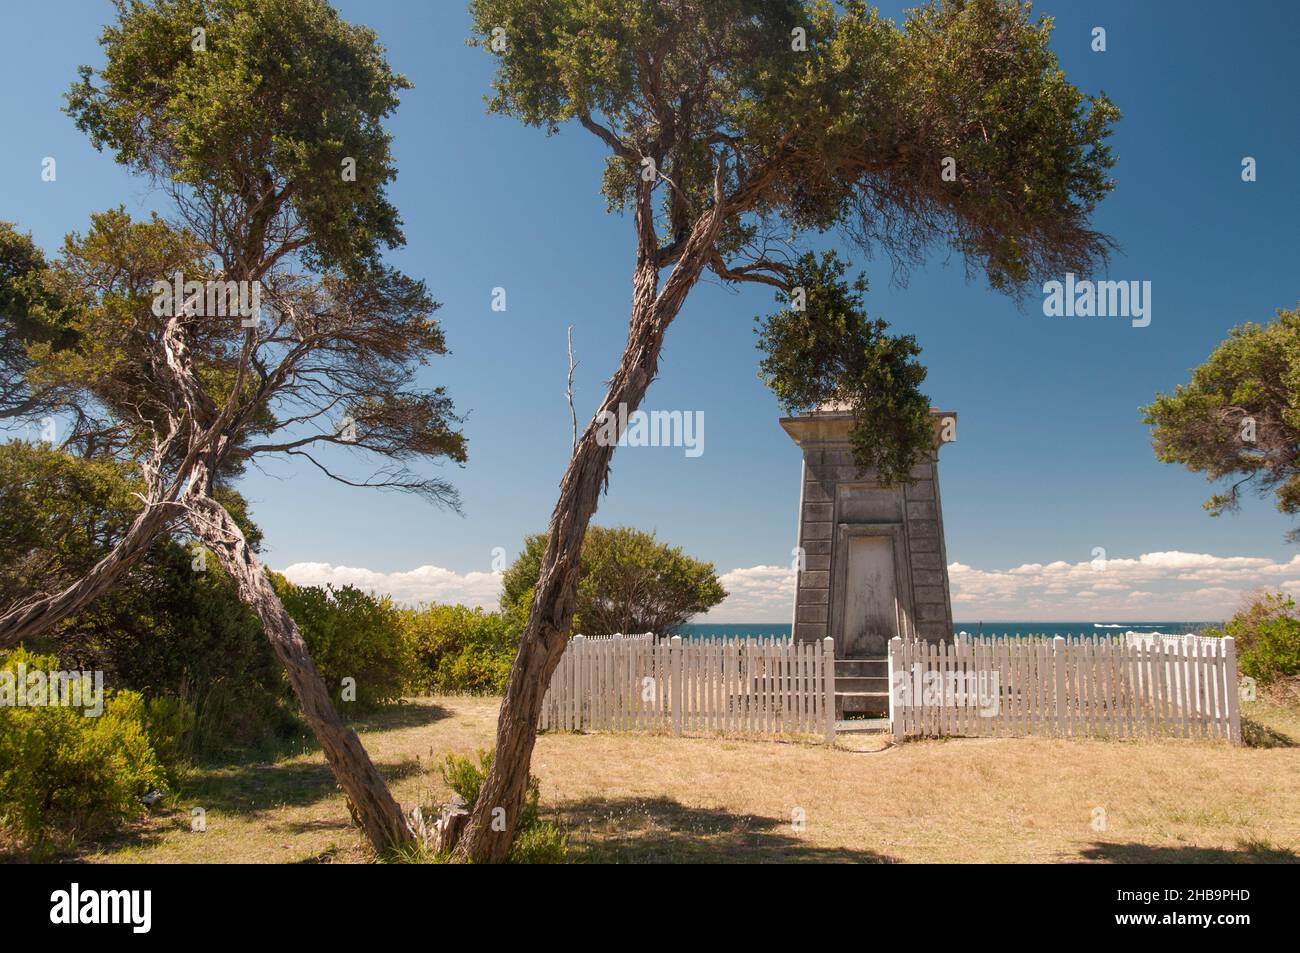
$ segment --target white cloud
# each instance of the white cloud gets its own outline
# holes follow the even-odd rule
[[[1033,621],[1082,621],[1102,618],[1118,621],[1213,621],[1231,616],[1247,593],[1260,588],[1292,591],[1294,583],[1284,578],[1300,570],[1300,556],[1284,563],[1261,557],[1230,556],[1170,551],[1147,553],[1134,558],[1112,558],[1096,562],[1027,564],[1003,570],[983,570],[961,563],[950,564],[949,573],[955,619],[963,621],[990,619]]]
[[[1172,551],[1147,553],[1134,558],[1109,558],[1105,563],[1056,561],[1047,564],[1031,563],[1004,569],[979,569],[957,561],[948,565],[954,614],[956,621],[1001,620],[1032,621],[1195,621],[1224,619],[1235,611],[1245,594],[1260,588],[1300,594],[1300,555],[1284,563],[1261,557],[1228,556]],[[396,573],[321,563],[296,563],[281,570],[292,582],[309,585],[346,584],[388,595],[403,603],[438,602],[496,608],[501,590],[501,575],[487,572],[461,573],[430,565]],[[700,620],[715,623],[788,623],[793,615],[794,577],[788,565],[761,565],[732,569],[719,577],[729,597]]]
[[[755,566],[757,567],[735,569],[721,575],[718,580],[729,595],[726,599],[698,621],[713,623],[778,622],[788,623],[792,620],[795,589],[793,573],[790,566]]]
[[[462,574],[436,566],[426,565],[409,571],[385,573],[363,568],[331,565],[327,563],[295,563],[280,571],[292,582],[303,585],[351,585],[364,590],[392,596],[397,601],[409,604],[424,602],[453,603],[490,608],[498,607],[502,582],[500,573],[472,572]]]

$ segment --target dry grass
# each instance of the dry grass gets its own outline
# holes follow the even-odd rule
[[[836,751],[813,745],[705,738],[552,734],[540,738],[534,760],[546,813],[569,831],[574,859],[615,861],[1110,862],[1223,862],[1300,859],[1300,748],[1236,749],[1210,742],[1129,742],[978,739],[918,742],[892,747],[881,736],[858,737]],[[279,761],[197,773],[174,808],[83,858],[103,862],[279,862],[358,861],[368,859],[319,753]],[[467,753],[491,744],[498,699],[452,697],[423,699],[360,725],[365,743],[404,803],[432,804],[446,797],[436,766],[447,752]],[[1260,703],[1247,714],[1269,725],[1278,744],[1300,741],[1300,715]],[[190,807],[206,808],[207,832],[190,832]],[[1093,830],[1094,808],[1105,809],[1105,830]],[[799,809],[806,821],[801,831],[791,823]]]

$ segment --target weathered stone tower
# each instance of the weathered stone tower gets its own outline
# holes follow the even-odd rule
[[[807,560],[798,578],[793,636],[799,641],[834,638],[837,660],[884,659],[888,640],[896,635],[935,641],[952,639],[952,617],[937,470],[939,447],[955,434],[956,414],[931,410],[936,439],[931,459],[913,470],[914,483],[884,488],[871,471],[860,473],[853,464],[849,435],[853,422],[851,414],[832,407],[779,421],[804,454],[798,543]]]

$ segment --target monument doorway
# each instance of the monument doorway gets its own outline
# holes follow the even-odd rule
[[[899,634],[894,542],[890,536],[852,535],[847,538],[847,579],[841,645],[837,646],[837,656],[844,658],[877,658],[885,656],[889,640]]]

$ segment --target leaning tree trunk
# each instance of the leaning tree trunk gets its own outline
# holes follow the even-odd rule
[[[313,662],[301,632],[275,592],[261,564],[248,546],[243,534],[224,507],[208,496],[197,496],[187,503],[191,526],[200,540],[211,550],[234,581],[241,600],[257,613],[266,635],[284,668],[312,731],[320,743],[329,764],[370,844],[379,852],[410,843],[415,837],[400,807],[354,731],[341,719]]]
[[[638,206],[639,249],[628,338],[620,364],[597,415],[589,423],[571,457],[549,525],[548,536],[528,619],[506,686],[499,717],[493,762],[463,827],[443,829],[442,848],[453,848],[454,858],[474,862],[503,862],[508,857],[527,790],[529,770],[543,699],[552,674],[563,654],[575,609],[580,555],[583,541],[607,478],[614,448],[598,441],[603,413],[618,415],[621,404],[629,415],[638,408],[655,375],[665,332],[709,259],[724,214],[717,206],[698,221],[675,268],[657,295],[658,269],[654,250],[657,246],[648,201]]]
[[[83,609],[115,585],[121,578],[149,549],[170,521],[181,513],[175,502],[155,502],[147,505],[135,518],[120,541],[83,576],[60,592],[21,602],[0,615],[0,649],[12,648],[20,642],[50,629],[58,623]]]

